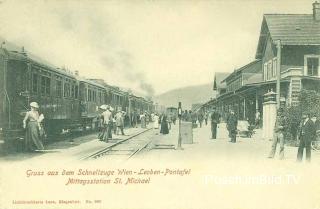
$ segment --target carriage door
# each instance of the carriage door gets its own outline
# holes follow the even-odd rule
[[[27,85],[28,81],[27,77],[28,67],[27,63],[21,61],[17,61],[10,60],[8,63],[7,74],[8,72],[7,83],[7,90],[9,98],[10,113],[10,117],[12,128],[20,128],[24,115],[28,108],[28,97],[29,95],[27,89]]]

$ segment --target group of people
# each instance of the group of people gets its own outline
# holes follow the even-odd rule
[[[113,113],[113,109],[111,106],[107,105],[103,105],[99,107],[102,111],[102,112],[99,117],[100,119],[101,129],[98,135],[99,140],[101,141],[108,142],[109,139],[112,139],[112,132],[117,135],[121,134],[124,135],[124,119],[126,115],[126,112],[124,111],[119,110],[115,113]]]
[[[297,132],[297,136],[296,138],[298,146],[299,144],[297,155],[297,162],[301,162],[303,158],[304,148],[306,152],[306,161],[309,162],[311,161],[311,145],[312,141],[317,141],[317,135],[320,131],[320,119],[315,115],[311,116],[310,114],[303,114]],[[280,147],[279,155],[279,159],[284,159],[284,146],[285,144],[284,133],[286,129],[286,119],[284,115],[284,111],[281,107],[277,112],[277,115],[275,124],[273,141],[272,146],[270,153],[268,157],[270,158],[274,158],[276,149],[278,142]]]
[[[315,115],[311,116],[310,114],[303,114],[297,132],[297,144],[299,145],[297,153],[297,162],[301,162],[303,158],[304,149],[306,153],[306,161],[311,162],[311,145],[312,141],[316,141],[317,135],[320,135],[320,119]],[[277,144],[279,143],[280,148],[279,155],[279,159],[284,159],[284,149],[285,141],[284,134],[287,128],[286,125],[287,124],[286,119],[283,108],[280,108],[277,112],[276,123],[275,121],[273,140],[272,146],[268,158],[274,158],[276,151]],[[230,142],[236,143],[237,130],[238,124],[238,119],[234,111],[231,109],[226,119],[226,126],[229,133]],[[216,140],[217,134],[217,125],[219,124],[221,116],[214,108],[210,115],[211,123],[211,138]],[[260,120],[260,115],[256,116],[257,121]]]
[[[172,121],[175,125],[176,120],[172,120],[172,116],[171,115],[167,115],[163,113],[163,114],[158,115],[158,113],[153,113],[152,115],[151,113],[153,124],[153,128],[158,130],[160,125],[160,133],[163,134],[169,134],[169,130],[171,129]]]
[[[206,126],[208,122],[208,115],[210,115],[206,112],[198,111],[199,112],[194,112],[190,110],[185,110],[182,115],[182,121],[191,122],[192,122],[193,129],[197,127],[197,122],[199,123],[199,127],[201,128],[203,124],[204,121]]]
[[[230,112],[226,119],[226,125],[229,135],[231,144],[232,143],[236,143],[237,128],[238,124],[238,119],[233,110],[230,110]],[[217,135],[217,127],[220,122],[221,116],[216,110],[215,108],[214,108],[210,116],[211,122],[211,139],[216,139]]]

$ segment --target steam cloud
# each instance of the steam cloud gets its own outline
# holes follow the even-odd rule
[[[102,63],[106,66],[108,70],[114,71],[116,73],[121,73],[124,77],[125,79],[134,83],[137,83],[140,89],[144,91],[147,95],[149,97],[153,97],[155,92],[153,87],[146,79],[145,74],[144,74],[133,67],[132,63],[132,59],[133,59],[132,55],[127,52],[123,51],[118,51],[115,55],[111,55],[102,57]]]

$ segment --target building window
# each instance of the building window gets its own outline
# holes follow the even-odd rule
[[[317,57],[308,57],[306,58],[307,74],[309,76],[318,76],[319,74],[319,58]]]
[[[268,63],[268,74],[267,79],[270,80],[272,79],[272,61],[271,59]]]
[[[264,63],[264,81],[267,81],[267,63]]]

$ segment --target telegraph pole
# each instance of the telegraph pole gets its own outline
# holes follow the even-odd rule
[[[182,113],[181,102],[179,102],[178,105],[178,109],[179,125],[179,130],[178,143],[177,150],[183,150],[183,148],[181,146],[182,141],[181,132],[181,121]]]
[[[276,97],[277,109],[281,108],[280,107],[280,87],[281,71],[281,41],[279,40],[278,39],[276,43],[277,47],[277,66],[276,71],[277,69],[276,76]]]

